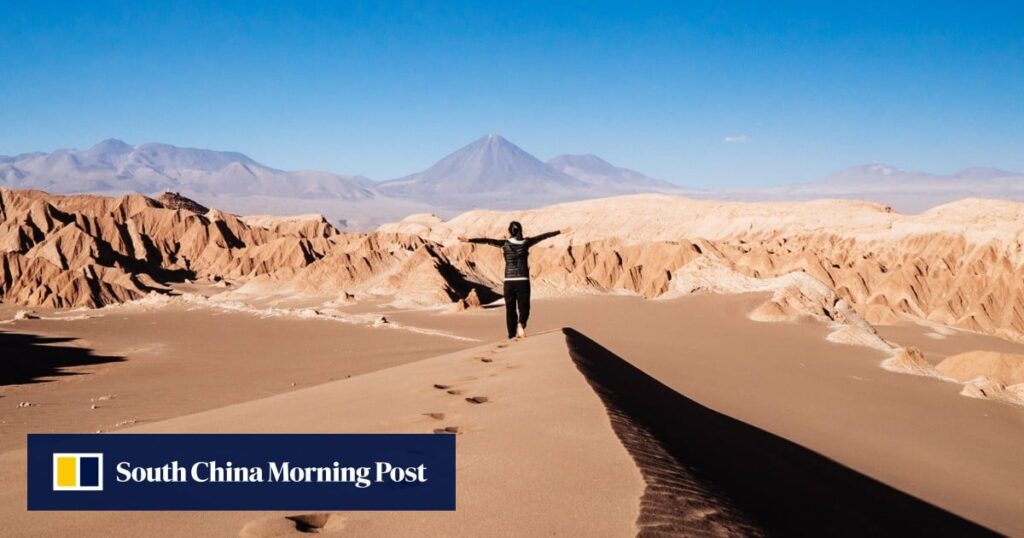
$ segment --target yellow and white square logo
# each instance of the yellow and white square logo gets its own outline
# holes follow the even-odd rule
[[[103,491],[103,453],[53,453],[53,491]]]

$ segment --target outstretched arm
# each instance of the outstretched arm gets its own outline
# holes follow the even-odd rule
[[[549,232],[534,236],[526,239],[527,246],[532,246],[546,239],[553,237],[562,233],[560,229],[555,231]]]
[[[467,242],[477,244],[485,244],[498,247],[502,247],[504,244],[504,240],[485,238],[467,238],[464,236],[459,236],[458,240],[462,242]]]

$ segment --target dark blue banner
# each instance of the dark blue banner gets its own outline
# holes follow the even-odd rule
[[[435,434],[29,434],[28,439],[28,510],[455,510],[455,436]]]

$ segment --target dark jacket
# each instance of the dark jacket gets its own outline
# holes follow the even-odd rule
[[[504,280],[529,280],[528,249],[539,242],[558,235],[561,231],[554,231],[523,239],[524,240],[508,239],[471,238],[467,241],[471,243],[492,245],[501,248],[506,262]]]

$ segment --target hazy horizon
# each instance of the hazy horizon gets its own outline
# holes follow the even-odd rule
[[[237,153],[249,158],[264,166],[288,172],[299,172],[304,171],[325,172],[342,176],[359,177],[378,183],[387,182],[420,172],[428,168],[442,158],[486,137],[497,136],[506,140],[517,146],[516,142],[498,133],[488,133],[452,150],[421,168],[396,177],[374,177],[342,170],[324,170],[311,167],[284,168],[262,161],[243,150],[228,148],[202,148],[194,146],[170,144],[162,141],[150,141],[140,142],[128,141],[115,137],[109,137],[83,147],[64,147],[47,150],[34,150],[17,154],[6,154],[0,153],[0,157],[11,158],[33,153],[51,153],[64,150],[84,152],[109,141],[121,142],[134,147],[149,145],[169,145],[179,149],[193,149],[214,151],[220,153]],[[824,176],[804,181],[783,181],[760,184],[755,187],[770,188],[820,181],[853,170],[881,166],[892,167],[901,172],[942,176],[951,176],[963,171],[975,169],[993,169],[1007,172],[1014,177],[1024,175],[1024,172],[986,164],[975,164],[952,170],[912,170],[895,166],[890,163],[865,162],[856,164],[840,170],[836,170]],[[526,151],[544,162],[560,157],[571,156],[592,156],[607,162],[605,158],[592,152],[570,153],[560,153],[549,156],[534,154]],[[654,178],[672,183],[681,188],[712,188],[708,185],[694,184],[683,184],[668,178]],[[609,162],[611,165],[650,176],[642,169],[624,167],[615,162]],[[719,186],[718,190],[730,190],[730,186]]]

